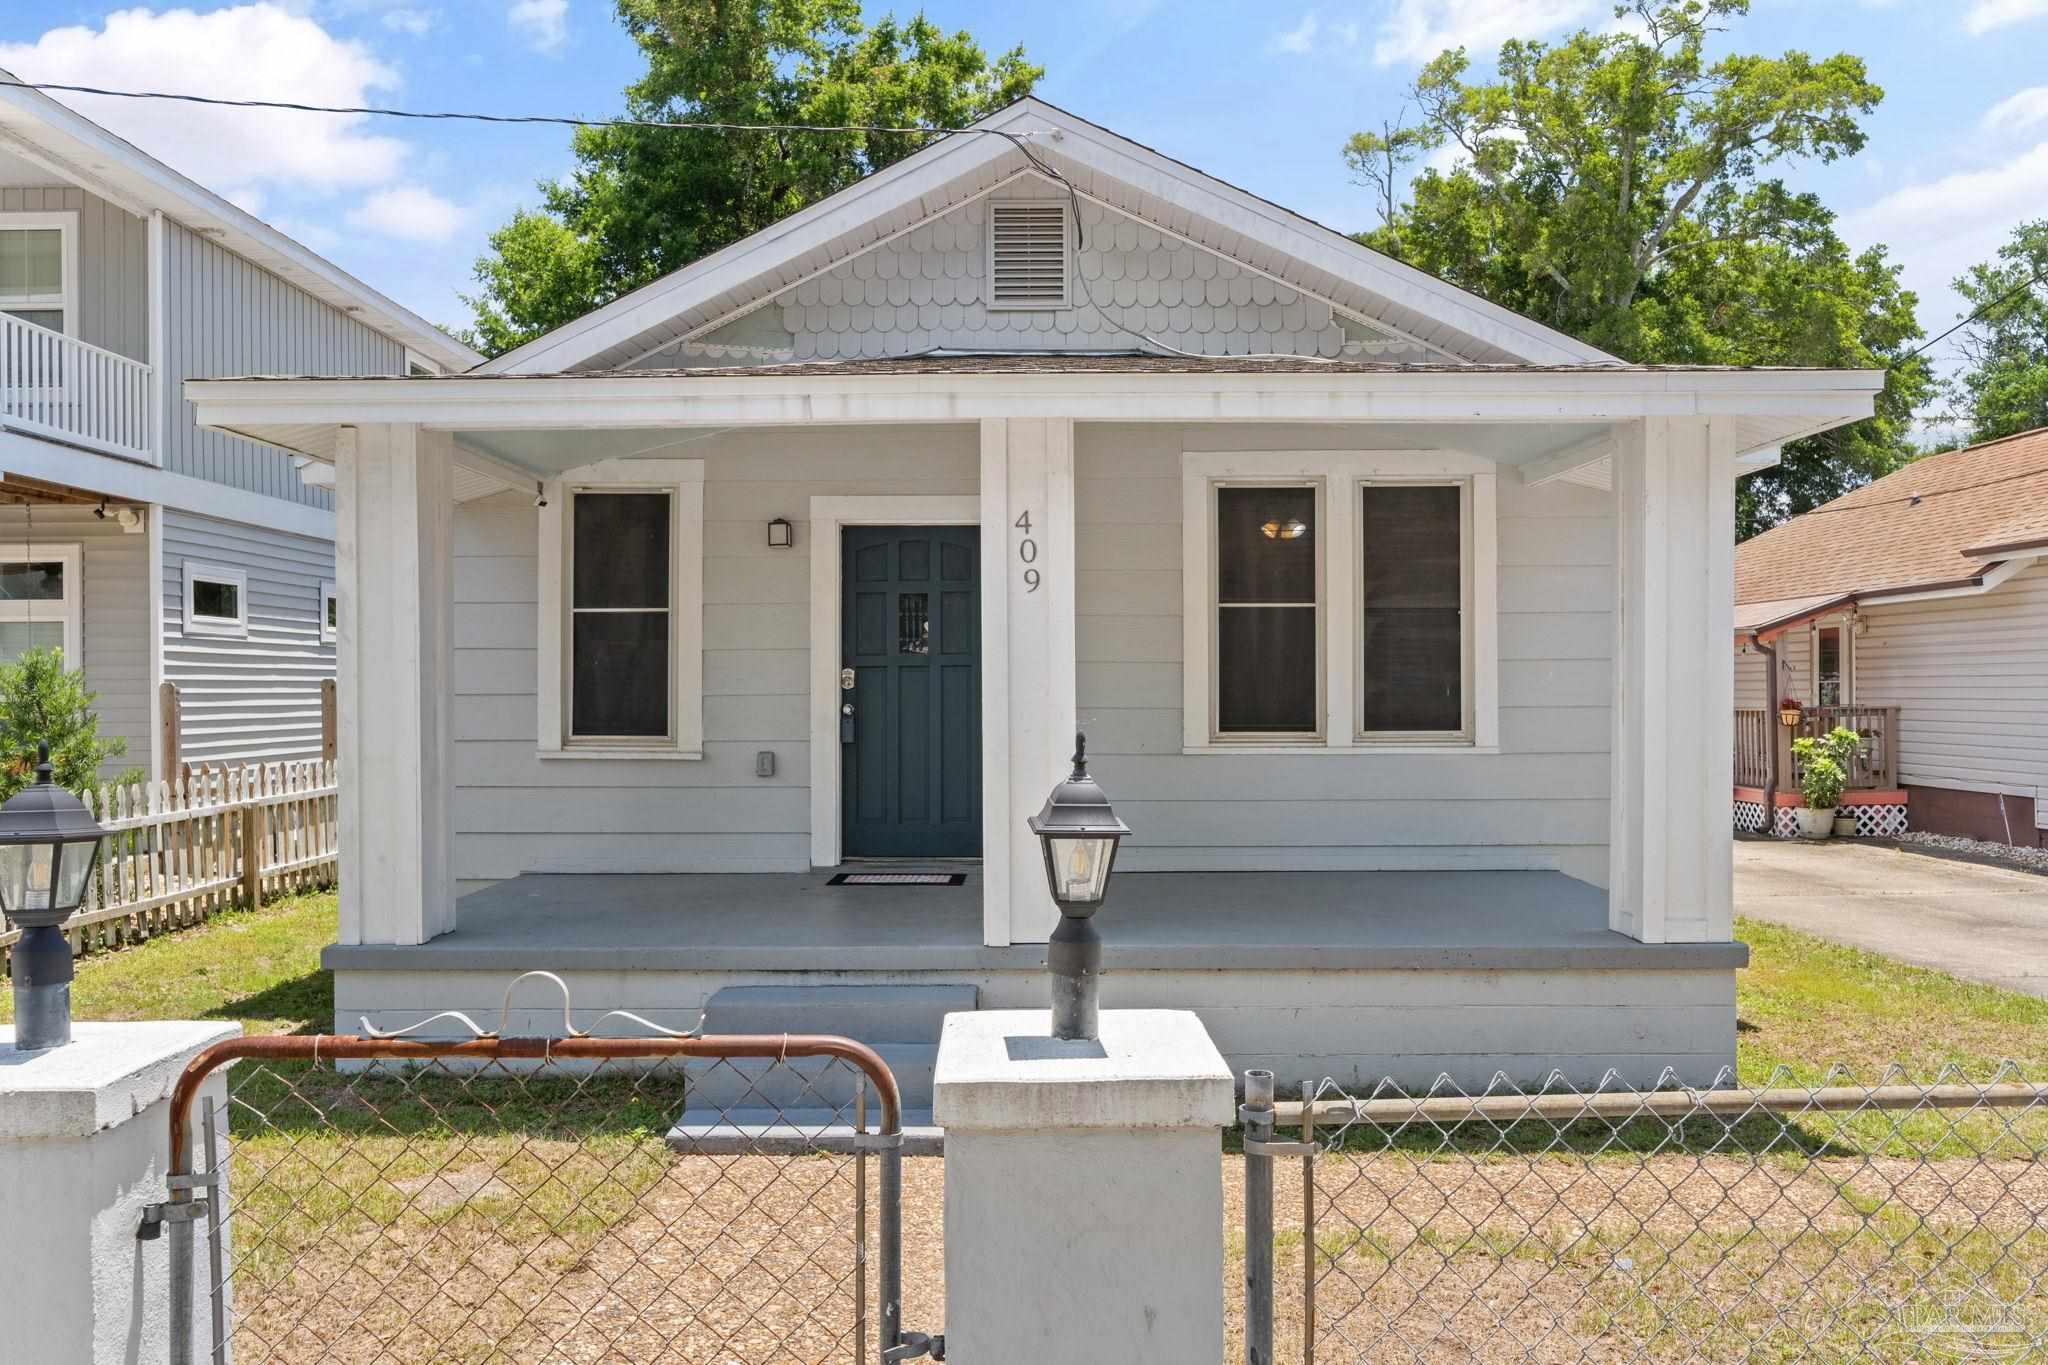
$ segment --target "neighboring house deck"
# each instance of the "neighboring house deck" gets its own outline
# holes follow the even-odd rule
[[[797,992],[783,1026],[858,1032],[861,987],[969,986],[986,1006],[1042,1000],[1044,943],[1055,918],[1029,817],[1065,769],[1076,729],[1132,834],[1101,918],[1111,1002],[1197,1007],[1235,1063],[1356,1080],[1568,1076],[1709,1080],[1735,1055],[1731,861],[1720,792],[1733,739],[1732,681],[1721,662],[1732,594],[1733,483],[1790,436],[1867,415],[1880,374],[1631,367],[1040,101],[1024,100],[987,126],[1033,139],[1035,166],[1006,137],[950,137],[791,218],[463,376],[214,380],[186,386],[203,425],[278,444],[334,468],[340,541],[344,848],[336,1015],[384,1025],[496,1000],[515,967],[569,971],[581,1021],[618,1006],[687,1022],[728,986],[782,984]],[[967,874],[960,887],[831,888],[834,871],[872,866]]]
[[[354,374],[465,366],[477,358],[375,291],[53,100],[15,85],[0,90],[0,559],[10,587],[0,605],[0,660],[34,645],[60,645],[83,666],[106,734],[125,740],[128,753],[109,767],[171,777],[183,766],[318,757],[322,751],[321,684],[333,678],[334,533],[331,491],[302,478],[303,461],[276,449],[199,426],[178,392],[186,379],[254,370]]]
[[[1928,457],[1744,543],[1736,554],[1735,667],[1737,718],[1735,778],[1738,827],[1763,829],[1766,807],[1783,811],[1798,800],[1789,739],[1844,724],[1865,737],[1851,791],[1862,833],[1893,834],[1907,827],[2028,845],[2048,840],[2048,734],[2041,715],[2048,702],[2048,445],[2048,429]],[[1804,707],[1797,726],[1781,726],[1778,705],[1789,698]]]

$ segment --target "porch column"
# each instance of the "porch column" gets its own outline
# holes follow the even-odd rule
[[[1613,470],[1617,530],[1609,900],[1611,928],[1646,942],[1723,941],[1732,936],[1732,855],[1727,810],[1733,736],[1733,681],[1728,649],[1732,626],[1735,431],[1733,418],[1653,418],[1617,426]]]
[[[1024,824],[1069,766],[1076,718],[1073,423],[1062,419],[992,419],[981,422],[980,478],[983,627],[983,834],[984,938],[987,944],[1045,942],[1059,919],[1045,883],[1037,841]]]
[[[449,699],[452,688],[451,436],[404,425],[371,425],[339,432],[336,478],[336,552],[339,617],[337,655],[340,858],[339,943],[420,944],[454,925],[454,890],[449,849],[451,746]]]

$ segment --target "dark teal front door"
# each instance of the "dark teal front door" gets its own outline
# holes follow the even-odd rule
[[[843,853],[849,857],[972,857],[981,852],[978,527],[853,527],[843,531],[842,666],[854,685],[841,691]]]

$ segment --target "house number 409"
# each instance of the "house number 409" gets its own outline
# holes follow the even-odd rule
[[[1038,556],[1038,543],[1031,537],[1032,526],[1029,510],[1025,509],[1013,524],[1025,533],[1017,548],[1018,557],[1025,567],[1022,572],[1022,579],[1029,593],[1037,591],[1042,582],[1040,571],[1033,567]]]

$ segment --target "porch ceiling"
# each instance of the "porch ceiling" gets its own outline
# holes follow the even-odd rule
[[[335,945],[322,954],[325,967],[346,970],[958,971],[1039,970],[1045,962],[1045,945],[983,946],[979,873],[959,887],[834,887],[820,871],[789,874],[703,875],[524,875],[463,898],[455,930],[420,946]],[[1694,970],[1745,966],[1748,948],[1740,943],[1645,944],[1608,928],[1605,893],[1560,873],[1537,871],[1126,873],[1119,876],[1099,924],[1105,940],[1105,970]]]

